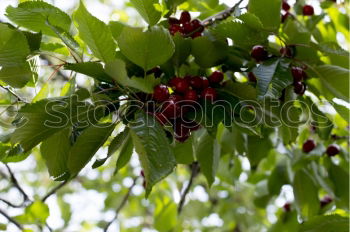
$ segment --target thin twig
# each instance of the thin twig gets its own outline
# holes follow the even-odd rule
[[[22,231],[23,230],[23,226],[16,221],[16,220],[12,218],[6,213],[2,210],[0,208],[0,214],[2,215],[7,219],[9,219],[7,220],[16,226],[16,227]]]
[[[244,0],[241,0],[232,7],[220,12],[219,13],[214,15],[210,17],[209,17],[203,21],[203,25],[206,27],[212,25],[218,21],[221,21],[226,19],[231,16],[243,1]]]
[[[18,205],[16,205],[5,199],[0,198],[0,201],[4,203],[13,208],[21,208],[25,206],[24,201],[22,204]]]
[[[10,179],[12,183],[19,191],[23,196],[25,202],[30,200],[29,196],[28,196],[19,184],[19,183],[16,178],[10,167],[9,168],[8,164],[5,164],[6,167],[9,173],[10,177]]]
[[[184,202],[185,204],[186,197],[188,194],[190,190],[193,183],[194,178],[196,177],[199,171],[199,167],[198,162],[193,162],[192,165],[192,169],[191,176],[189,182],[182,195],[181,194],[181,199],[178,206],[178,214],[180,214],[183,208]]]
[[[66,180],[55,187],[44,196],[41,201],[44,202],[51,196],[53,195],[59,190],[67,184],[70,181]]]
[[[17,101],[20,102],[27,103],[27,101],[16,93],[9,87],[8,87],[1,85],[0,84],[0,88],[4,89],[5,90],[16,98]]]
[[[113,219],[109,222],[108,222],[103,231],[106,232],[107,232],[112,223],[116,220],[120,212],[126,204],[131,194],[132,189],[135,187],[138,177],[136,177],[135,179],[134,177],[133,184],[129,187],[128,191],[122,200],[120,204],[117,208],[115,212],[115,215]]]

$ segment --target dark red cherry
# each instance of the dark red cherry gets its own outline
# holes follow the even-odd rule
[[[313,6],[309,5],[305,5],[303,8],[303,15],[306,16],[313,16],[314,14],[314,10]]]
[[[198,95],[196,91],[194,90],[187,90],[185,94],[184,99],[187,103],[193,103],[198,101]]]
[[[251,83],[252,82],[256,83],[257,81],[257,79],[254,73],[253,72],[249,72],[248,75],[248,79]]]
[[[306,90],[306,86],[305,83],[301,82],[295,82],[294,85],[294,92],[299,95],[303,95],[304,94]]]
[[[208,88],[210,84],[208,79],[205,77],[201,77],[202,81],[202,89],[204,89]]]
[[[185,93],[189,88],[189,84],[186,80],[186,79],[181,78],[177,77],[172,78],[169,82],[170,86],[173,88],[174,88],[175,91],[179,93]]]
[[[180,24],[180,20],[176,18],[172,17],[169,17],[168,19],[168,23],[171,25],[176,24]]]
[[[187,22],[183,24],[183,30],[185,34],[188,34],[192,32],[193,30],[192,24],[189,22]]]
[[[306,141],[303,145],[303,151],[306,153],[308,153],[312,151],[316,146],[316,144],[314,140],[310,139]]]
[[[217,84],[219,83],[224,79],[224,75],[223,73],[219,71],[216,71],[212,73],[209,77],[210,84],[211,83]]]
[[[156,112],[158,113],[154,113],[156,114],[154,115],[157,120],[160,124],[164,126],[165,125],[169,122],[166,116],[161,112]]]
[[[328,146],[326,151],[327,155],[331,157],[336,155],[340,153],[340,149],[338,145],[336,144],[332,144]]]
[[[325,196],[322,200],[321,198],[320,205],[322,209],[324,207],[333,201],[333,199],[329,196]]]
[[[298,82],[302,81],[306,78],[306,74],[304,70],[302,68],[298,67],[292,67],[291,70],[294,81],[294,82]]]
[[[281,16],[281,22],[284,23],[287,19],[290,15],[291,16],[292,15],[288,12],[287,12]]]
[[[257,45],[253,47],[251,53],[252,58],[253,58],[258,62],[266,60],[268,57],[268,53],[263,46],[259,45]]]
[[[176,24],[173,24],[169,26],[169,30],[172,35],[174,35],[179,32],[180,33],[182,33],[182,27],[180,25]]]
[[[199,19],[195,19],[191,21],[191,23],[193,30],[195,30],[197,32],[202,32],[204,31],[204,27],[201,22],[202,21],[197,20]]]
[[[192,76],[194,77],[190,78],[189,82],[192,88],[199,89],[201,89],[203,85],[203,81],[201,77],[199,76]]]
[[[215,89],[210,87],[207,88],[203,90],[201,95],[203,99],[209,100],[210,101],[214,101],[217,97],[217,93]]]
[[[296,52],[296,47],[293,45],[288,45],[290,46],[282,47],[280,50],[280,54],[285,57],[291,58],[295,56]]]
[[[183,24],[187,22],[190,22],[191,20],[191,16],[189,12],[187,11],[183,11],[181,14],[180,18],[180,22]]]
[[[190,128],[186,127],[181,120],[177,120],[175,124],[174,125],[174,135],[175,139],[179,142],[184,142],[189,138],[190,134]]]
[[[161,112],[165,117],[169,119],[173,119],[181,116],[181,108],[180,103],[173,100],[167,100],[162,106],[162,112]]]
[[[196,32],[192,34],[191,37],[193,39],[198,38],[196,37],[201,37],[202,35],[202,33],[200,32]]]
[[[286,212],[290,212],[291,210],[291,204],[289,203],[285,203],[283,207],[284,211]]]
[[[283,1],[282,4],[282,9],[286,11],[289,11],[290,9],[290,5],[285,1]]]
[[[169,93],[168,87],[165,85],[160,84],[160,85],[155,86],[154,88],[153,99],[157,101],[158,102],[162,102],[166,101],[169,97],[170,94]]]

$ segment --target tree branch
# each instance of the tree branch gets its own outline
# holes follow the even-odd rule
[[[199,167],[198,162],[193,162],[192,165],[192,169],[191,176],[189,182],[182,195],[181,194],[181,199],[178,206],[178,213],[179,215],[182,211],[184,203],[185,203],[186,197],[190,190],[193,183],[194,178],[196,177],[199,171]]]
[[[12,183],[19,191],[22,195],[24,199],[24,202],[29,201],[30,201],[30,198],[29,197],[22,188],[19,184],[19,183],[14,175],[14,174],[11,169],[8,165],[9,164],[5,164],[6,167],[9,173],[10,177],[10,179]]]
[[[115,212],[116,214],[113,219],[109,222],[108,222],[103,231],[106,232],[108,231],[108,229],[111,225],[117,218],[120,212],[126,204],[131,194],[132,189],[135,187],[138,177],[135,177],[133,181],[133,184],[129,187],[128,191],[122,200],[120,204],[117,208]]]
[[[41,201],[44,202],[51,196],[55,194],[58,190],[65,186],[65,185],[70,181],[66,180],[55,187],[44,196]]]
[[[23,226],[16,221],[16,220],[12,218],[6,213],[2,210],[0,208],[0,214],[4,216],[7,220],[13,224],[19,229],[22,231],[23,230]]]
[[[24,207],[24,202],[20,205],[16,205],[5,199],[0,198],[0,201],[6,204],[10,207],[15,208],[20,208]]]
[[[219,13],[209,17],[203,21],[203,25],[206,27],[210,26],[214,24],[218,21],[221,21],[226,19],[231,16],[243,1],[244,0],[241,0],[232,7],[220,12]]]
[[[15,97],[18,102],[28,103],[27,102],[24,98],[21,97],[16,93],[9,87],[6,87],[2,85],[0,85],[0,88],[4,89],[6,91],[10,94]]]

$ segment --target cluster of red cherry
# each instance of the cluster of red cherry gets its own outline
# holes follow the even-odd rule
[[[168,21],[169,25],[169,30],[172,35],[174,35],[179,32],[182,36],[194,38],[202,36],[202,32],[204,31],[204,27],[201,22],[197,19],[195,19],[191,20],[191,16],[189,12],[184,10],[181,14],[180,19],[175,18],[173,17],[169,17]]]
[[[293,78],[294,92],[297,94],[302,95],[305,93],[306,89],[306,84],[302,81],[305,80],[307,77],[307,75],[303,69],[299,67],[292,67],[291,70]]]
[[[285,13],[283,14],[282,15],[282,22],[286,21],[286,19],[292,14],[289,11],[291,7],[287,2],[288,1],[284,0],[282,4],[282,8]],[[312,5],[304,5],[302,11],[303,15],[306,16],[313,16],[314,14],[314,9]]]
[[[195,121],[187,122],[183,116],[186,113],[197,104],[200,99],[212,102],[218,97],[215,88],[218,87],[224,78],[224,74],[219,71],[214,71],[208,78],[204,77],[196,76],[175,77],[169,80],[168,85],[161,84],[154,87],[153,99],[160,105],[154,115],[159,122],[163,125],[172,125],[174,130],[175,139],[180,142],[186,141],[190,137],[190,132],[198,129],[199,125]],[[169,89],[174,91],[170,93]]]
[[[308,139],[303,145],[302,149],[305,153],[309,153],[316,148],[316,144],[314,140],[312,139]],[[336,144],[331,144],[327,147],[326,152],[326,154],[330,157],[334,156],[340,153],[340,147]]]

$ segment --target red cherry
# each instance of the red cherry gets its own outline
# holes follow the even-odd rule
[[[175,139],[179,142],[184,142],[189,138],[190,134],[190,129],[184,125],[182,121],[178,120],[180,121],[176,121],[176,123],[174,125],[174,135]]]
[[[157,120],[160,124],[164,126],[165,125],[169,122],[166,116],[161,112],[156,112],[158,113],[154,113],[156,114],[154,115]]]
[[[180,103],[173,100],[167,100],[162,106],[162,112],[164,116],[170,119],[173,119],[179,117],[181,114],[181,110]]]
[[[172,17],[169,17],[168,19],[168,23],[171,25],[176,24],[180,24],[180,20],[176,18]]]
[[[295,56],[296,52],[296,47],[293,45],[289,45],[285,47],[282,47],[280,50],[280,54],[285,57],[291,58]]]
[[[194,90],[187,90],[184,97],[184,100],[189,103],[193,103],[198,101],[198,96],[196,91]]]
[[[201,77],[199,76],[193,76],[195,77],[191,77],[189,80],[189,82],[191,86],[192,87],[196,89],[201,89],[203,85],[203,81]]]
[[[283,1],[282,5],[282,9],[286,11],[289,11],[290,9],[290,5],[285,1]]]
[[[168,100],[173,101],[177,103],[183,101],[184,99],[181,95],[175,94],[174,94],[170,96]]]
[[[314,10],[313,6],[309,5],[305,5],[303,8],[303,15],[306,16],[313,16],[314,14]]]
[[[170,86],[174,88],[175,91],[179,93],[183,93],[187,91],[189,89],[189,85],[187,81],[185,79],[177,77],[172,78],[169,82]]]
[[[185,22],[183,25],[183,30],[185,34],[188,34],[192,32],[193,30],[192,24],[189,22]]]
[[[291,70],[294,81],[295,82],[299,82],[306,78],[306,74],[302,68],[298,67],[292,67]]]
[[[182,29],[180,25],[176,24],[173,24],[169,26],[169,30],[172,35],[174,35],[179,32],[182,33]]]
[[[202,81],[202,89],[204,89],[208,88],[210,84],[209,85],[209,80],[205,77],[201,77]]]
[[[331,157],[336,155],[340,153],[340,149],[338,145],[336,144],[332,144],[328,146],[326,151],[327,155]]]
[[[310,139],[306,141],[303,145],[303,150],[305,153],[309,153],[310,152],[316,147],[316,142],[315,144],[314,140]]]
[[[320,205],[322,209],[324,207],[333,201],[333,199],[329,196],[325,196],[322,200],[321,198]]]
[[[209,100],[210,101],[214,101],[217,97],[217,93],[215,89],[210,87],[207,88],[203,90],[201,96],[202,94],[203,99]]]
[[[253,72],[249,72],[248,75],[248,79],[251,83],[252,82],[256,83],[257,81],[257,79],[254,73]]]
[[[202,32],[204,31],[204,27],[201,22],[202,21],[197,20],[199,19],[195,19],[191,21],[191,23],[193,30],[196,30],[196,32]]]
[[[219,71],[216,71],[212,73],[209,77],[210,84],[211,83],[217,84],[219,83],[224,79],[224,75],[223,73]]]
[[[253,47],[251,53],[252,58],[253,58],[258,62],[266,60],[268,57],[268,53],[263,46],[259,45],[257,45]]]
[[[202,33],[200,32],[196,32],[192,34],[191,37],[193,39],[198,38],[196,37],[201,37],[202,35]]]
[[[281,22],[284,23],[287,19],[290,15],[291,16],[292,15],[288,12],[287,12],[281,16]]]
[[[187,22],[190,22],[191,20],[191,16],[189,12],[187,11],[183,11],[181,14],[180,18],[180,22],[183,24]]]
[[[285,212],[290,212],[291,210],[291,204],[289,203],[285,203],[285,206],[284,204],[283,208]]]
[[[169,97],[170,94],[169,93],[168,87],[165,85],[160,84],[160,85],[155,86],[154,89],[153,98],[158,102],[162,102],[166,101]]]
[[[301,82],[295,82],[294,85],[294,92],[299,95],[303,95],[304,94],[306,90],[306,86],[305,83]]]

